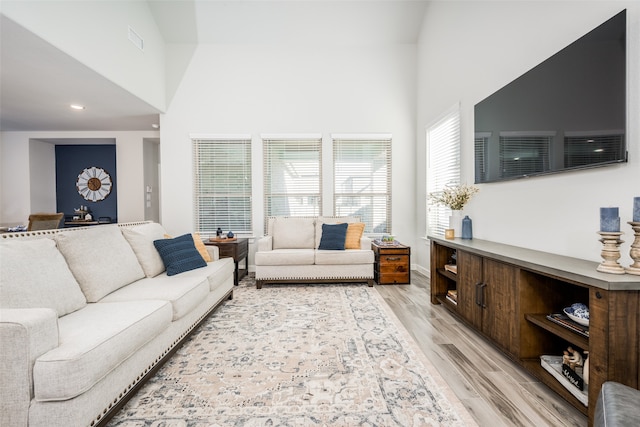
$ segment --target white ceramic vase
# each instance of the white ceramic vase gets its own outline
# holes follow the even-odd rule
[[[462,234],[462,222],[463,216],[461,210],[452,210],[449,219],[449,228],[454,230],[454,237],[460,238]]]

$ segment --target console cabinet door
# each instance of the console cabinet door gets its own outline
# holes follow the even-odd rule
[[[479,256],[475,255],[459,250],[457,256],[458,274],[459,278],[458,287],[458,313],[480,331],[482,327],[482,314],[481,296],[483,281],[483,258]]]
[[[482,330],[507,352],[512,353],[517,347],[516,339],[517,335],[517,314],[516,282],[517,278],[516,267],[486,258],[483,261],[484,265],[483,290],[484,306],[482,324]]]
[[[459,282],[458,287],[458,313],[463,317],[473,326],[491,338],[507,352],[512,353],[517,346],[515,340],[517,332],[516,311],[516,268],[504,263],[462,251],[457,252]]]

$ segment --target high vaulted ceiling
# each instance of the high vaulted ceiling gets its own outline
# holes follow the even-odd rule
[[[274,44],[337,45],[406,44],[416,43],[428,2],[424,0],[284,0],[148,0],[147,4],[166,43]],[[67,131],[152,130],[152,124],[157,123],[159,111],[1,14],[0,22],[0,131]],[[74,93],[81,93],[91,108],[80,112],[72,111],[65,107],[74,100]]]
[[[226,43],[271,44],[275,43],[292,44],[373,44],[416,43],[428,1],[422,0],[255,0],[251,1],[237,0],[153,1],[147,2],[167,43]]]

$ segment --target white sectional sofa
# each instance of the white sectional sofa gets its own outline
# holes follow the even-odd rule
[[[211,262],[196,261],[205,265],[174,275],[183,260],[183,246],[177,249],[172,243],[181,239],[164,239],[163,254],[171,258],[162,258],[152,242],[166,236],[161,224],[147,222],[0,235],[0,258],[2,265],[0,278],[0,426],[91,426],[104,424],[177,348],[185,338],[220,304],[233,296],[234,266],[231,258],[218,259],[218,247],[199,245],[211,258]],[[186,250],[193,259],[193,251],[190,245]],[[165,260],[173,270],[165,271]]]
[[[255,256],[255,270],[256,286],[259,290],[264,284],[293,282],[298,283],[354,282],[366,282],[369,286],[373,286],[374,270],[374,254],[371,248],[371,239],[361,234],[364,227],[357,217],[272,217],[268,218],[267,234],[259,239]],[[352,226],[361,225],[360,232],[355,243],[348,241],[355,236],[348,233],[346,250],[328,250],[320,249],[323,233],[323,224],[332,225],[345,223]]]

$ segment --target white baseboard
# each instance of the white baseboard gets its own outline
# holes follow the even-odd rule
[[[430,270],[416,264],[413,264],[412,266],[412,270],[418,271],[420,273],[424,275],[428,278],[430,278]]]

